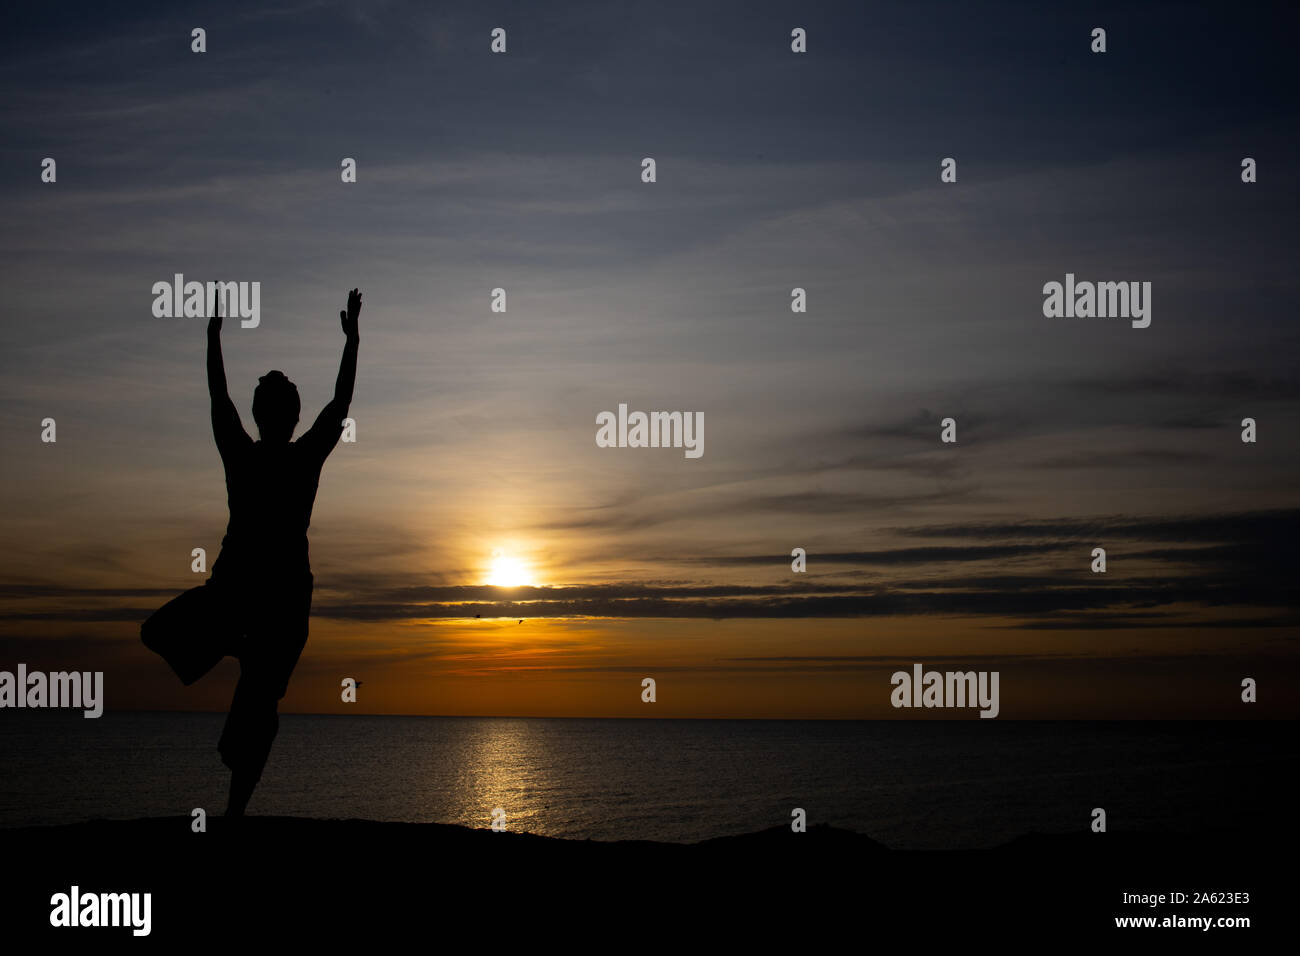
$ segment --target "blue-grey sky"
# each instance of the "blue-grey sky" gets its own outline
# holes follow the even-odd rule
[[[152,284],[173,276],[261,282],[261,326],[224,333],[229,389],[250,431],[252,385],[270,367],[298,383],[307,422],[329,396],[342,340],[336,316],[352,286],[365,292],[354,445],[341,445],[325,468],[311,533],[317,614],[294,707],[326,710],[339,668],[373,667],[372,687],[401,687],[377,709],[418,712],[623,713],[622,670],[677,669],[691,689],[681,715],[878,716],[872,675],[893,656],[980,655],[1033,662],[1067,656],[1109,700],[1122,679],[1147,687],[1148,661],[1210,660],[1150,713],[1219,712],[1200,695],[1231,654],[1284,669],[1294,710],[1297,361],[1294,12],[1281,5],[801,4],[376,4],[66,6],[14,11],[0,67],[0,264],[9,313],[0,328],[4,604],[0,640],[10,656],[104,656],[143,706],[190,705],[134,642],[137,621],[175,590],[192,585],[191,547],[217,552],[226,516],[222,474],[209,431],[201,319],[154,317]],[[1042,285],[1065,277],[1152,282],[1152,323],[1043,317]],[[706,453],[596,447],[595,415],[618,407],[704,412]],[[1063,672],[1024,663],[1038,688],[1004,714],[1126,714],[1059,699]],[[488,585],[501,555],[519,562],[539,604],[512,606]],[[1096,545],[1112,554],[1104,585],[1087,570]],[[790,572],[791,548],[808,549],[808,574]],[[938,441],[943,417],[957,419],[957,444]],[[807,29],[808,53],[790,52],[791,28]],[[940,183],[942,158],[957,159],[957,183]],[[507,53],[489,52],[492,28],[507,30]],[[1258,183],[1241,182],[1242,157],[1258,161]],[[58,443],[39,441],[44,417],[57,419]],[[793,287],[807,289],[808,312],[790,312]],[[1089,52],[1095,26],[1107,29],[1107,53]],[[340,182],[342,158],[357,160],[357,183]],[[1239,440],[1245,416],[1258,420],[1258,442]],[[192,28],[206,29],[207,53],[190,52]],[[507,289],[508,312],[489,310],[494,287]],[[42,158],[57,160],[57,183],[40,181]],[[657,183],[641,182],[642,158],[656,158]]]

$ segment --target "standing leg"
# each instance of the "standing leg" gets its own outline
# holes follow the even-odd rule
[[[303,583],[269,594],[258,594],[253,628],[245,637],[240,653],[241,675],[219,746],[224,762],[233,771],[227,816],[241,816],[261,776],[278,728],[278,702],[286,692],[289,679],[306,642],[313,577],[308,573]]]
[[[265,689],[265,684],[255,668],[241,662],[241,675],[219,744],[223,762],[233,771],[227,816],[242,816],[249,800],[260,779],[278,728],[277,699]]]
[[[243,817],[245,809],[259,778],[254,776],[248,771],[234,770],[232,774],[230,793],[226,813],[227,817]]]

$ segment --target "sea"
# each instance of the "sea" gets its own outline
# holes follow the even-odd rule
[[[248,808],[249,814],[438,823],[488,828],[499,809],[507,829],[570,839],[692,842],[789,825],[799,809],[809,823],[855,830],[897,849],[955,849],[996,846],[1023,834],[1085,832],[1101,807],[1110,830],[1177,832],[1248,830],[1254,822],[1286,819],[1288,782],[1299,777],[1292,722],[781,721],[281,715],[281,728],[261,783]],[[91,721],[72,711],[5,711],[0,717],[0,828],[190,814],[195,807],[217,816],[224,810],[229,775],[215,750],[224,714],[111,711]]]

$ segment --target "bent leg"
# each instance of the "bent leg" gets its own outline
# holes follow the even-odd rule
[[[228,595],[209,582],[186,591],[164,604],[141,625],[141,638],[146,647],[162,656],[184,684],[188,686],[206,674],[225,656],[230,639],[232,609]]]

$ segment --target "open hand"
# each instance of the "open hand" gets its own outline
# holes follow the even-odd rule
[[[348,293],[347,310],[340,312],[340,319],[343,331],[348,338],[358,338],[358,318],[361,305],[361,293],[355,288]]]

